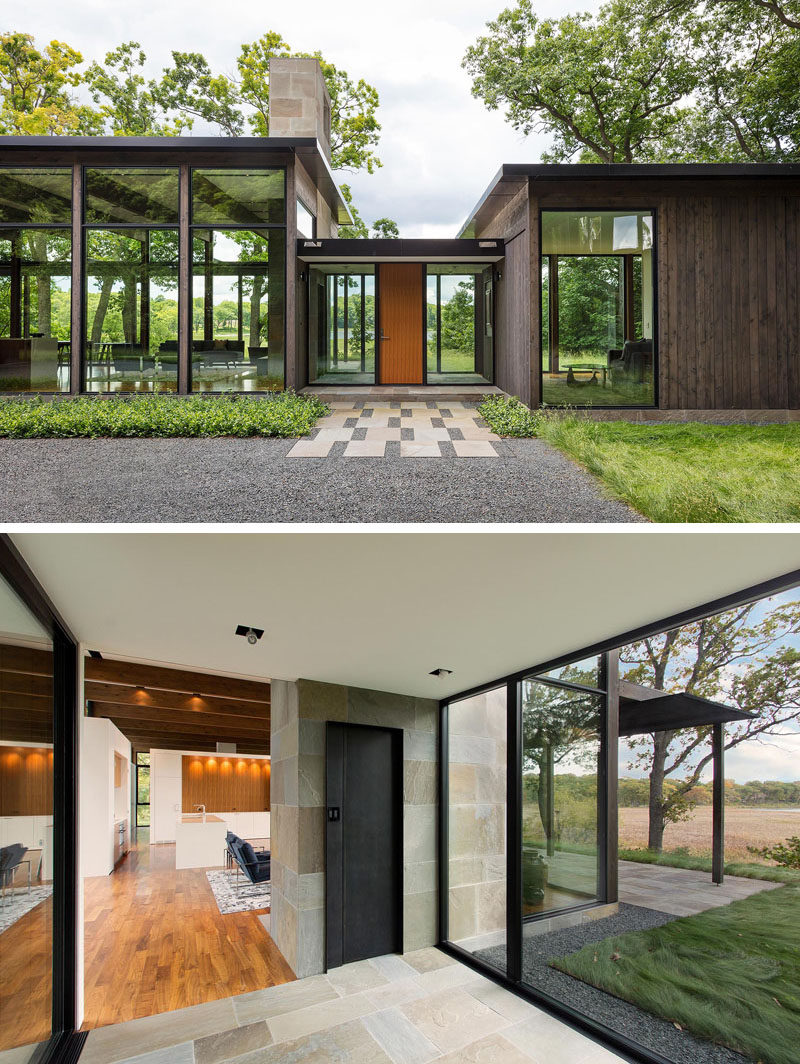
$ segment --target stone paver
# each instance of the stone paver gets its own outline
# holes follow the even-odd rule
[[[712,884],[710,873],[686,869],[621,861],[619,865],[619,901],[679,916],[693,915],[780,885],[771,882],[740,877],[725,876],[721,885]]]
[[[318,421],[310,440],[300,440],[288,453],[287,458],[329,458],[338,456],[331,448],[315,450],[315,445],[322,442],[347,442],[342,457],[390,457],[385,444],[400,441],[400,457],[410,458],[431,457],[498,458],[498,453],[493,444],[501,441],[481,419],[476,408],[460,403],[411,402],[388,405],[376,401],[368,406],[361,401],[331,403],[331,413]],[[446,444],[447,450],[443,451],[439,444]]]
[[[83,1064],[208,1064],[285,1064],[290,1061],[347,1061],[356,1064],[461,1064],[601,1064],[622,1064],[622,1058],[601,1049],[597,1043],[437,950],[426,949],[400,957],[392,956],[357,962],[305,980],[202,1006],[91,1031],[81,1060]],[[196,1040],[187,1042],[186,1031],[196,1025]]]

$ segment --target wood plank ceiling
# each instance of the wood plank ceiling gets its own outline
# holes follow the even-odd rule
[[[134,752],[152,748],[215,751],[217,742],[235,743],[238,753],[269,754],[270,708],[270,683],[237,679],[178,669],[87,657],[85,661],[85,696],[88,715],[110,719],[131,742]]]
[[[0,643],[0,740],[23,743],[53,743],[53,711],[52,680],[53,660],[52,651]]]

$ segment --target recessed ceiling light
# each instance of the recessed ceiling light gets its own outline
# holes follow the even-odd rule
[[[437,667],[428,674],[430,675],[441,678],[452,674],[452,670],[441,667]]]
[[[249,644],[254,645],[261,639],[265,630],[245,625],[238,625],[235,634],[246,638]]]

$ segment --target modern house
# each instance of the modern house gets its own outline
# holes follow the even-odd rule
[[[278,59],[270,67],[270,138],[0,138],[0,391],[73,394],[148,391],[197,392],[378,388],[476,397],[496,387],[530,404],[589,406],[601,417],[795,419],[800,405],[800,169],[799,165],[504,165],[454,240],[343,240],[337,233],[350,217],[330,166],[330,101],[316,60]]]
[[[98,1062],[127,1059],[110,1051],[122,1036],[116,1024],[133,1018],[135,1032],[153,1032],[154,1014],[190,1007],[178,1029],[267,1019],[285,1039],[296,1029],[280,1013],[307,991],[311,1004],[327,1010],[326,995],[350,1010],[348,1021],[377,1006],[368,995],[383,989],[397,1003],[381,972],[359,997],[359,961],[424,950],[424,971],[438,969],[446,957],[468,967],[404,986],[410,1001],[480,972],[623,1056],[609,1058],[664,1063],[644,1029],[620,1029],[611,1014],[586,1013],[579,996],[565,1001],[536,985],[528,946],[538,936],[615,914],[621,899],[680,915],[769,886],[756,880],[713,885],[711,873],[685,872],[690,884],[678,895],[659,875],[663,869],[638,866],[635,895],[617,860],[617,736],[680,726],[712,725],[718,748],[725,722],[743,714],[719,704],[619,682],[618,648],[644,637],[800,584],[793,537],[608,536],[600,566],[594,534],[506,537],[504,563],[515,573],[513,593],[479,536],[320,536],[313,552],[306,538],[290,535],[17,535],[0,539],[0,798],[3,853],[18,843],[29,870],[16,860],[0,916],[0,1061],[76,1061],[90,1027],[86,1060]],[[229,864],[227,832],[269,852],[269,876],[247,885]],[[447,588],[447,623],[438,610],[421,609],[445,573],[471,573]],[[648,595],[620,594],[620,572],[648,573]],[[721,800],[714,815],[717,883],[721,882]],[[584,780],[581,803],[565,801],[568,773]],[[115,578],[100,590],[85,574],[113,571]],[[492,631],[476,621],[475,586]],[[714,790],[723,793],[721,748]],[[362,623],[366,607],[381,625]]]

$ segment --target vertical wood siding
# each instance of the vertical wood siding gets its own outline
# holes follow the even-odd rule
[[[787,409],[800,407],[800,330],[798,320],[798,244],[800,240],[800,199],[783,195],[734,196],[700,196],[662,197],[658,212],[658,237],[659,406],[666,409]]]

